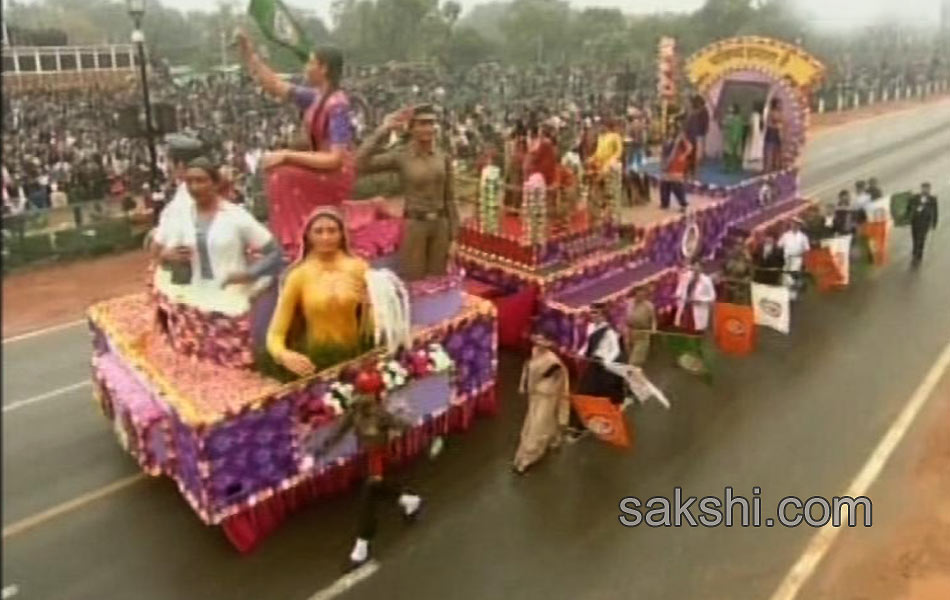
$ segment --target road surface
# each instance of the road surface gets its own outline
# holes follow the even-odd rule
[[[407,529],[394,512],[384,518],[376,549],[380,569],[342,595],[347,598],[474,599],[769,598],[807,547],[815,531],[810,528],[623,528],[618,522],[618,501],[627,496],[671,495],[677,486],[690,496],[721,495],[727,485],[748,496],[759,485],[764,508],[787,496],[840,496],[861,469],[950,340],[950,237],[946,225],[931,239],[924,267],[910,272],[908,231],[897,231],[889,267],[839,294],[809,296],[794,311],[792,336],[763,332],[757,352],[748,359],[721,359],[713,387],[670,367],[668,357],[656,356],[647,371],[674,401],[670,413],[653,403],[631,410],[636,426],[636,452],[624,455],[587,438],[551,456],[522,479],[509,470],[525,404],[514,391],[521,358],[504,354],[500,371],[501,415],[448,442],[440,459],[415,465],[404,475],[429,500],[424,520]],[[169,480],[139,477],[136,465],[121,450],[93,401],[88,384],[89,338],[84,326],[78,325],[3,344],[3,585],[17,585],[18,598],[53,600],[153,599],[304,600],[335,583],[351,543],[354,496],[338,498],[295,515],[251,557],[237,556],[218,529],[203,527]],[[950,199],[950,103],[945,102],[824,133],[810,143],[802,184],[828,201],[856,179],[877,176],[887,190],[906,189],[930,179],[941,197]],[[946,403],[926,402],[907,434],[912,440],[946,417]],[[869,491],[893,509],[895,472],[904,446]],[[941,374],[929,397],[950,395],[950,374]],[[898,511],[881,511],[874,527],[885,527]]]

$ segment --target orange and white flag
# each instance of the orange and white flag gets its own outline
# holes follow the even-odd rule
[[[719,349],[726,354],[744,356],[749,354],[755,349],[755,320],[752,307],[728,303],[716,303],[715,308],[715,340]]]
[[[850,282],[850,255],[852,235],[846,235],[844,236],[838,236],[828,239],[822,241],[822,247],[829,250],[838,273],[838,286],[848,286]]]
[[[585,427],[601,440],[621,448],[630,448],[631,442],[626,420],[620,409],[610,402],[609,398],[578,395],[573,395],[571,401]]]

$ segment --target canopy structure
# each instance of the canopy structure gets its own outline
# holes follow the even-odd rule
[[[773,100],[777,100],[784,117],[783,148],[786,165],[797,165],[804,147],[810,111],[810,90],[824,78],[825,68],[820,61],[798,46],[770,38],[747,36],[718,41],[697,52],[685,62],[685,76],[704,98],[711,113],[711,126],[707,140],[707,153],[713,157],[722,153],[722,132],[720,126],[723,118],[731,106],[738,105],[743,114],[758,109],[767,115]]]

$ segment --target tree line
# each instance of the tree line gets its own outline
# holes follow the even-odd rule
[[[478,5],[464,15],[458,0],[332,0],[330,24],[301,9],[294,9],[299,21],[317,43],[332,43],[343,48],[351,64],[378,64],[391,61],[436,63],[452,71],[488,61],[520,65],[629,67],[638,72],[653,73],[658,36],[676,36],[683,56],[713,41],[738,34],[757,34],[802,43],[839,71],[901,59],[927,61],[947,52],[948,41],[926,32],[905,32],[893,23],[845,34],[822,34],[811,30],[806,20],[794,9],[793,0],[709,0],[693,13],[663,13],[635,16],[610,8],[574,9],[567,0],[511,0]],[[173,64],[188,64],[200,68],[233,60],[228,49],[230,34],[237,25],[244,25],[255,35],[257,29],[247,23],[243,0],[221,0],[213,11],[185,13],[162,5],[160,0],[149,0],[144,27],[150,48]],[[66,31],[72,43],[127,42],[131,25],[123,3],[115,0],[9,0],[6,18],[12,27]],[[272,59],[285,69],[298,69],[292,56],[271,48]]]

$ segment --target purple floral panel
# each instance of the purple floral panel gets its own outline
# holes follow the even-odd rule
[[[193,496],[195,500],[201,502],[202,498],[203,487],[198,464],[200,458],[197,435],[194,430],[183,423],[174,413],[170,418],[172,425],[172,431],[177,459],[177,478],[188,493]]]
[[[451,399],[450,378],[448,374],[437,374],[413,382],[391,394],[387,401],[387,405],[390,410],[401,417],[413,423],[421,422],[426,417],[442,413],[449,408]]]
[[[264,409],[252,411],[216,426],[209,434],[205,443],[205,452],[210,465],[210,487],[212,507],[217,510],[243,500],[255,492],[277,485],[284,480],[297,474],[297,463],[294,457],[293,410],[289,399],[283,399],[272,403]]]

